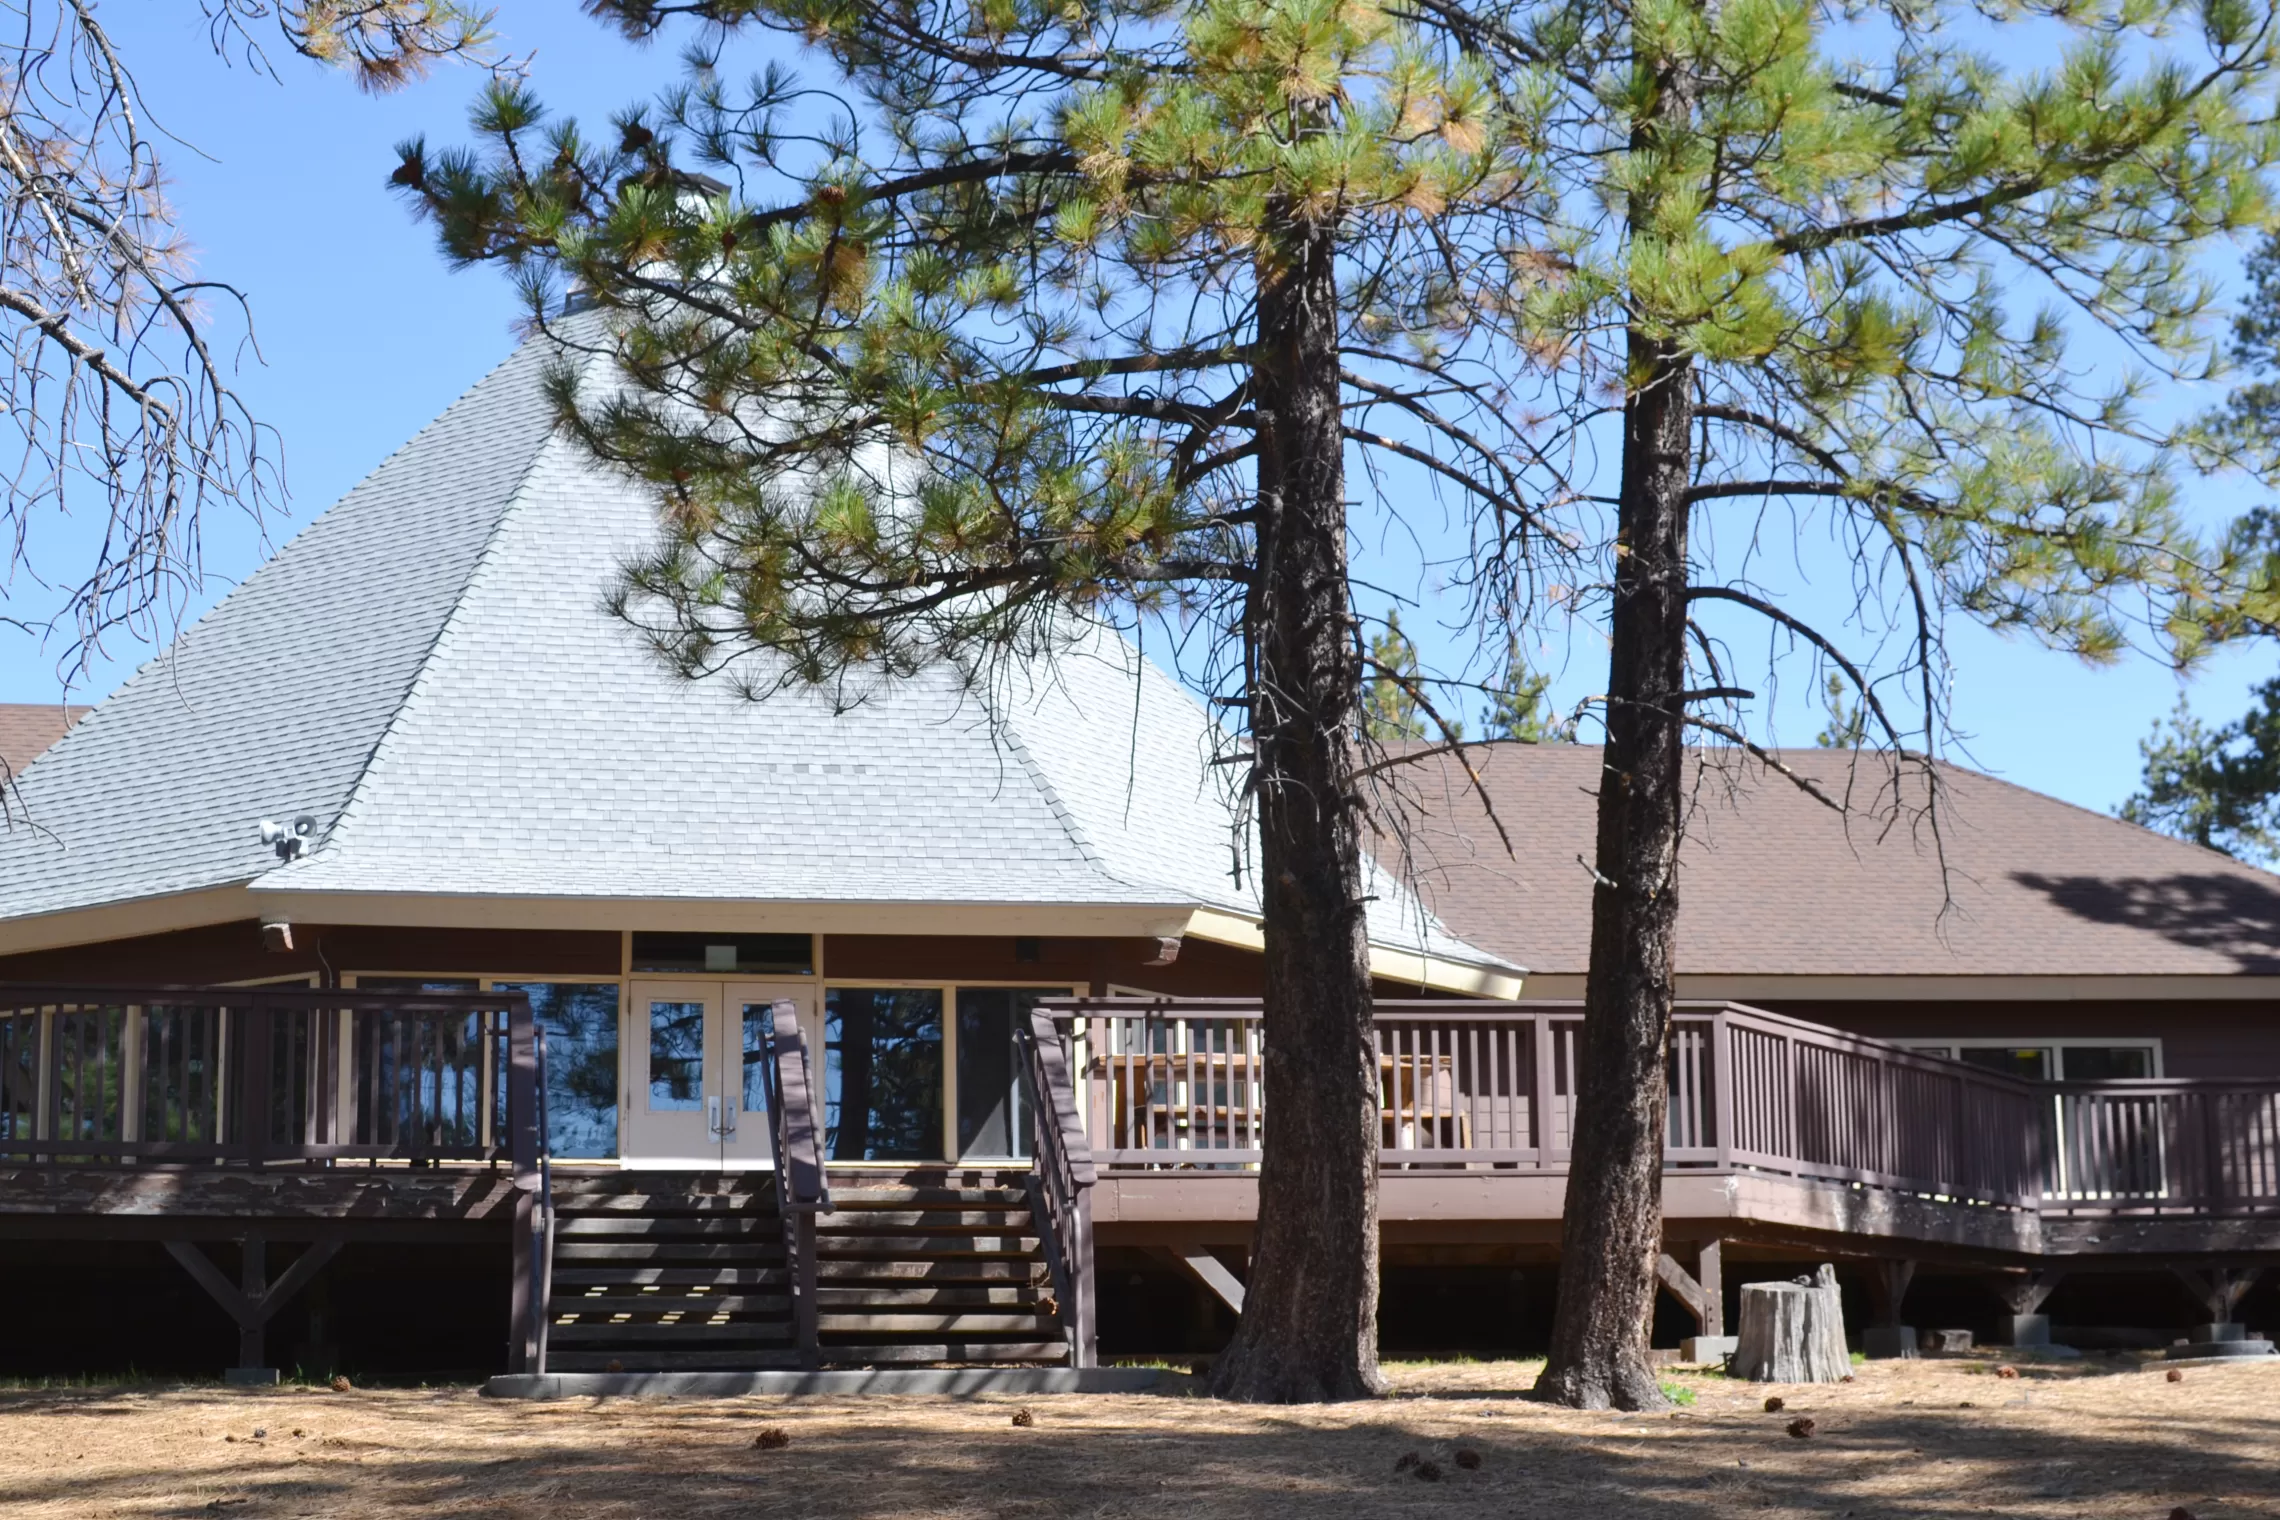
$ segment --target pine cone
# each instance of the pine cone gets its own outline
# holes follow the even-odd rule
[[[1454,1453],[1454,1462],[1460,1468],[1470,1471],[1479,1469],[1482,1464],[1481,1454],[1475,1449],[1459,1447]]]
[[[1420,1461],[1415,1470],[1415,1476],[1422,1481],[1437,1482],[1443,1478],[1443,1472],[1438,1464],[1430,1460]]]
[[[1022,1428],[1031,1428],[1034,1424],[1034,1415],[1029,1409],[1023,1408],[1015,1412],[1011,1417],[1012,1426]]]
[[[1421,1461],[1420,1454],[1414,1451],[1410,1451],[1399,1457],[1394,1465],[1394,1469],[1397,1473],[1410,1470],[1418,1466]]]
[[[1814,1435],[1817,1427],[1814,1419],[1808,1416],[1801,1416],[1789,1422],[1786,1428],[1789,1435],[1797,1439],[1807,1439]]]
[[[762,1427],[753,1440],[753,1447],[764,1450],[776,1450],[785,1448],[789,1443],[789,1433],[779,1426],[770,1425]]]
[[[2017,1379],[2020,1375],[2019,1370],[2014,1366],[2007,1364],[1999,1366],[1996,1370],[1996,1377],[2004,1379]]]
[[[1768,1413],[1780,1413],[1785,1407],[1784,1400],[1778,1396],[1768,1396],[1764,1402],[1764,1411]]]
[[[2167,1370],[2166,1381],[2173,1383],[2182,1382],[2184,1375],[2181,1369],[2173,1368]]]
[[[332,1378],[329,1386],[334,1393],[345,1393],[351,1391],[353,1386],[349,1378],[344,1375],[337,1375]]]

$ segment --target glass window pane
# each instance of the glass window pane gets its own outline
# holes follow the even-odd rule
[[[961,987],[956,994],[959,1034],[957,1064],[957,1113],[960,1156],[981,1159],[1020,1159],[1029,1156],[1030,1125],[1014,1036],[1038,1000],[1060,994],[1048,989]]]
[[[2068,1080],[2124,1080],[2152,1077],[2152,1049],[2145,1046],[2069,1046],[2062,1051],[2064,1074]]]
[[[825,997],[826,1068],[825,1072],[826,1146],[832,1160],[940,1160],[942,1141],[942,992],[937,989],[833,989]]]
[[[535,1021],[545,1030],[547,1042],[547,1118],[550,1155],[561,1158],[588,1159],[615,1157],[618,1149],[618,988],[613,984],[501,983],[499,989],[524,992],[530,999]]]
[[[649,1109],[653,1112],[692,1110],[701,1107],[702,1089],[704,1003],[657,1000],[649,1004]]]
[[[1957,1052],[1959,1059],[1968,1064],[2030,1080],[2048,1080],[2052,1075],[2049,1049],[2036,1047],[1983,1047],[1965,1046]]]
[[[479,990],[478,980],[472,977],[462,978],[441,977],[434,978],[373,976],[358,975],[352,991],[372,991],[396,993],[472,993]]]
[[[773,1005],[766,1003],[744,1004],[741,1014],[741,1043],[742,1095],[740,1101],[741,1110],[747,1114],[767,1112],[767,1076],[765,1065],[768,1058],[768,1040],[773,1031]]]

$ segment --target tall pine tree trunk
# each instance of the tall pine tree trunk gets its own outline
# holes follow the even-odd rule
[[[1662,1228],[1661,1177],[1667,1110],[1667,1050],[1673,997],[1672,962],[1678,903],[1676,868],[1682,826],[1688,503],[1694,397],[1691,362],[1675,340],[1636,321],[1630,330],[1604,752],[1599,787],[1592,935],[1561,1248],[1561,1282],[1548,1363],[1536,1396],[1583,1408],[1652,1409],[1666,1402],[1645,1358]],[[1664,73],[1654,109],[1633,136],[1634,153],[1654,154],[1691,115],[1691,80],[1673,68]],[[1650,234],[1657,197],[1642,192],[1630,207],[1633,241]]]
[[[1246,623],[1265,940],[1263,1103],[1267,1126],[1251,1269],[1239,1331],[1214,1368],[1212,1388],[1221,1397],[1268,1403],[1355,1399],[1383,1391],[1376,1360],[1378,1245],[1376,1165],[1380,1128],[1354,772],[1360,674],[1349,603],[1334,240],[1331,226],[1293,219],[1291,236],[1262,260],[1254,396],[1260,423],[1257,563]]]

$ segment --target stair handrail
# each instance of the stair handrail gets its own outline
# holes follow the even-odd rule
[[[1091,1194],[1097,1175],[1091,1148],[1078,1114],[1068,1052],[1060,1021],[1049,1008],[1033,1007],[1026,1026],[1015,1026],[1029,1100],[1033,1145],[1029,1188],[1033,1218],[1037,1218],[1075,1368],[1097,1365]]]
[[[548,1084],[549,1060],[546,1028],[534,1019],[534,1037],[536,1049],[535,1100],[537,1131],[538,1181],[538,1205],[541,1249],[534,1288],[537,1311],[531,1371],[542,1376],[547,1370],[552,1288],[556,1240],[556,1205],[551,1183],[551,1145]]]
[[[813,1368],[820,1364],[816,1214],[830,1211],[831,1203],[806,1051],[796,1020],[796,1006],[788,999],[773,1003],[763,1070],[769,1108],[779,1205],[797,1349],[804,1367]]]

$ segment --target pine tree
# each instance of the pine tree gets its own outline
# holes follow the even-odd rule
[[[2265,217],[2271,16],[2238,0],[2094,0],[2026,13],[1931,0],[1839,13],[1793,0],[1418,0],[593,0],[637,37],[682,17],[788,34],[837,76],[828,108],[779,71],[734,87],[700,54],[686,86],[590,135],[503,83],[478,108],[479,152],[407,147],[395,177],[436,220],[448,256],[515,268],[540,322],[613,355],[626,384],[603,394],[557,379],[559,419],[596,456],[653,484],[671,541],[626,572],[624,606],[684,672],[824,686],[950,659],[984,684],[1000,658],[1050,654],[1083,623],[1172,616],[1222,637],[1217,699],[1244,720],[1265,926],[1266,1139],[1247,1309],[1212,1381],[1224,1396],[1297,1401],[1375,1390],[1377,1073],[1369,1051],[1357,760],[1367,660],[1346,564],[1348,457],[1460,502],[1479,551],[1457,576],[1485,638],[1528,618],[1549,572],[1609,634],[1592,945],[1554,1341],[1539,1395],[1582,1406],[1660,1406],[1641,1334],[1654,1292],[1685,734],[1749,742],[1742,702],[1696,615],[1755,615],[1816,649],[1858,689],[1877,743],[1901,740],[1868,675],[1827,637],[1748,586],[1699,579],[1694,518],[1774,501],[1841,524],[1871,607],[1885,587],[1902,610],[1927,750],[1940,723],[1939,632],[1951,612],[2111,659],[2136,628],[2187,659],[2217,624],[2230,568],[2180,524],[2138,372],[2068,356],[2075,327],[2100,323],[2153,372],[2185,376],[2206,360],[2201,250]],[[558,322],[571,287],[612,316],[604,334]],[[2070,39],[2050,67],[2021,66],[2030,27]],[[1412,690],[1430,738],[1450,737],[1423,679]],[[1949,23],[1992,33],[1984,54],[1959,45]]]
[[[2280,678],[2256,687],[2253,707],[2238,720],[2212,728],[2196,719],[2182,700],[2169,721],[2139,745],[2145,768],[2141,788],[2117,810],[2123,818],[2241,858],[2268,863],[2280,858]]]
[[[1551,677],[1533,670],[1518,634],[1508,633],[1501,680],[1489,693],[1490,703],[1486,727],[1487,737],[1530,744],[1559,741],[1571,737],[1567,723],[1549,709],[1546,700]]]
[[[1859,748],[1868,735],[1868,717],[1863,705],[1854,694],[1854,689],[1843,674],[1832,671],[1825,676],[1823,700],[1828,719],[1814,741],[1819,748]]]
[[[1364,698],[1364,732],[1369,739],[1381,743],[1416,740],[1425,737],[1424,723],[1415,691],[1422,677],[1416,649],[1401,629],[1397,610],[1388,609],[1384,629],[1369,639],[1368,667],[1376,673],[1370,676]]]

